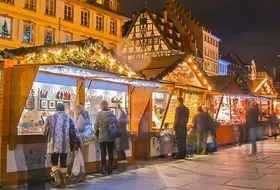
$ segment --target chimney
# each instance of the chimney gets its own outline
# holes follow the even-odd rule
[[[277,74],[276,71],[276,67],[273,67],[273,78],[276,78]]]
[[[164,23],[167,23],[168,21],[168,14],[166,9],[164,9],[162,13],[163,15],[162,16],[164,20]]]

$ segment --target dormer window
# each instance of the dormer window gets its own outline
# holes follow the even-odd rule
[[[96,3],[103,5],[104,5],[104,1],[102,0],[96,0]]]
[[[110,0],[109,3],[110,10],[111,9],[116,11],[117,9],[117,4],[116,0]]]

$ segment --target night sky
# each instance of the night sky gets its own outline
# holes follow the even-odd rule
[[[244,62],[250,62],[253,57],[258,65],[262,65],[266,64],[267,66],[280,65],[280,58],[276,58],[280,51],[280,10],[280,0],[178,0],[183,7],[190,9],[193,16],[194,16],[204,25],[211,29],[213,34],[222,39],[220,53],[234,52],[237,53]],[[158,13],[163,9],[166,0],[121,0],[121,6],[122,10],[127,16],[131,16],[134,11],[138,11],[145,8],[145,1],[147,1],[147,8]]]

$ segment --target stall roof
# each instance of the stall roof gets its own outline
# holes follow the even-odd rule
[[[247,84],[240,74],[235,74],[237,75],[216,76],[209,76],[210,80],[212,81],[214,85],[216,90],[222,93],[236,95],[252,95],[252,94]]]
[[[135,72],[131,69],[125,64],[115,55],[113,51],[107,49],[97,40],[92,38],[88,38],[87,40],[73,42],[52,44],[50,45],[27,47],[21,47],[21,48],[6,50],[8,49],[3,50],[0,54],[3,59],[10,60],[14,61],[11,63],[17,65],[62,65],[71,66],[98,71],[111,73],[129,77],[130,78],[144,78],[141,74]]]
[[[155,81],[147,81],[143,75],[131,69],[128,65],[123,63],[121,59],[114,54],[111,50],[107,49],[96,39],[88,38],[87,40],[65,43],[61,43],[41,46],[25,47],[10,50],[4,49],[0,54],[3,60],[12,65],[39,65],[39,72],[45,72],[49,73],[88,78],[93,79],[134,85],[135,86],[139,86],[158,87],[163,85]]]
[[[248,85],[250,89],[256,97],[257,96],[262,96],[273,97],[277,97],[277,92],[273,85],[273,83],[271,79],[267,76],[262,76],[264,77],[260,77],[254,80],[251,80],[247,81]]]
[[[140,60],[133,60],[128,63],[130,67],[135,69],[135,70],[140,72],[149,79],[154,80],[173,82],[177,84],[184,85],[196,86],[201,88],[212,89],[212,84],[207,75],[201,68],[196,65],[196,61],[190,58],[186,55],[172,55],[174,56],[160,57],[156,57],[148,59]]]

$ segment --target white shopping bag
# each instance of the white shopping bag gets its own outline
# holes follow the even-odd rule
[[[80,148],[77,152],[77,153],[74,160],[72,170],[71,172],[72,176],[77,176],[81,173],[85,173],[85,165],[82,153],[81,154]]]

